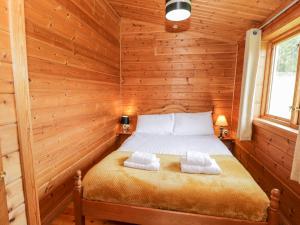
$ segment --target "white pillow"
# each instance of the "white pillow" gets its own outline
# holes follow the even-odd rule
[[[203,112],[199,113],[175,113],[174,118],[174,135],[213,135],[214,133],[212,117],[212,112]]]
[[[136,131],[138,133],[142,133],[161,134],[170,134],[173,132],[174,122],[174,114],[154,114],[152,115],[139,115],[138,117]]]

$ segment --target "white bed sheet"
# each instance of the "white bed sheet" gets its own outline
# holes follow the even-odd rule
[[[225,145],[214,135],[176,135],[168,134],[170,135],[147,134],[139,133],[135,133],[127,139],[121,146],[117,151],[129,151],[134,152],[134,151],[154,153],[157,154],[182,155],[185,155],[187,151],[195,151],[200,152],[207,153],[211,155],[232,155]]]

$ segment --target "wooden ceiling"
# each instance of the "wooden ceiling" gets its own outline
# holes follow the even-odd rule
[[[266,19],[280,7],[292,1],[290,0],[192,0],[192,15],[191,20],[184,22],[190,24],[188,26],[190,31],[199,32],[204,32],[209,35],[213,35],[230,40],[240,40],[247,29],[261,25]],[[147,22],[170,26],[170,23],[167,24],[164,16],[165,12],[165,0],[108,0],[120,16],[126,18]],[[180,23],[179,27],[183,25]]]

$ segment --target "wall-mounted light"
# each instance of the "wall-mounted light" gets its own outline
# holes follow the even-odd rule
[[[180,21],[188,19],[191,15],[191,0],[166,0],[166,19],[172,21]]]

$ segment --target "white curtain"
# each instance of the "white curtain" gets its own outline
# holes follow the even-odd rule
[[[299,183],[300,183],[300,127],[299,130],[295,147],[295,149],[293,163],[291,177],[291,179]]]
[[[261,30],[255,29],[249,29],[246,34],[246,38],[244,58],[244,62],[242,83],[241,92],[240,108],[239,117],[237,136],[240,140],[251,140],[252,134],[252,125],[254,110],[254,104],[255,88],[258,65],[261,46]]]

